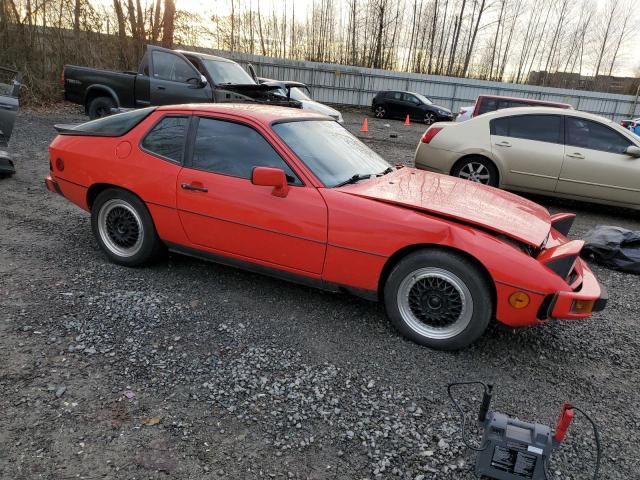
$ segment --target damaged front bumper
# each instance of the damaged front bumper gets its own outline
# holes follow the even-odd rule
[[[580,289],[575,291],[564,291],[556,293],[552,298],[549,305],[549,318],[556,319],[583,319],[589,317],[594,312],[602,311],[605,308],[608,301],[608,293],[605,287],[600,284],[593,273],[584,260],[578,258],[575,268],[581,271],[582,283]]]

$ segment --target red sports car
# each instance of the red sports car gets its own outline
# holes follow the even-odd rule
[[[384,302],[389,318],[399,331],[414,341],[434,348],[459,349],[479,338],[492,318],[513,327],[539,324],[552,319],[584,319],[605,306],[606,295],[586,263],[578,256],[584,242],[566,240],[573,214],[550,215],[543,207],[510,193],[468,181],[389,164],[332,119],[300,110],[264,106],[223,104],[174,106],[141,109],[74,126],[56,126],[59,134],[50,146],[50,171],[46,187],[91,213],[92,229],[101,248],[112,261],[129,267],[144,264],[165,248],[335,291],[345,291]]]

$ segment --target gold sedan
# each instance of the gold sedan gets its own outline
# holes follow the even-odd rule
[[[640,209],[640,137],[605,118],[583,112],[545,107],[526,107],[507,109],[485,114],[461,123],[436,123],[425,132],[415,152],[415,164],[417,168],[455,176],[504,189],[543,194],[592,202]]]

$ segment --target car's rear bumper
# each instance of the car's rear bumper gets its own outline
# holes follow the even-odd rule
[[[51,175],[50,175],[45,178],[45,185],[48,190],[54,193],[56,193],[60,195],[63,195],[62,191],[57,181],[52,178]]]
[[[605,288],[601,286],[597,279],[584,260],[579,258],[577,262],[581,268],[582,272],[582,284],[579,290],[575,291],[566,291],[558,292],[554,297],[549,308],[549,317],[555,319],[581,319],[588,318],[594,312],[602,311],[606,306],[608,299],[608,294]]]

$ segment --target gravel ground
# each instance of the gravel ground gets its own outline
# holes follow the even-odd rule
[[[495,409],[527,420],[553,424],[565,399],[588,410],[600,426],[604,449],[601,479],[638,479],[639,381],[638,277],[593,267],[612,297],[607,310],[584,322],[559,322],[536,328],[515,330],[494,326],[472,347],[457,353],[435,352],[402,339],[388,324],[381,306],[346,295],[334,295],[174,254],[150,267],[131,270],[108,263],[92,237],[88,215],[42,187],[48,168],[46,147],[54,136],[53,123],[83,120],[78,110],[63,105],[53,110],[20,113],[11,147],[19,172],[15,177],[0,181],[0,392],[0,479],[287,478],[328,478],[471,479],[474,456],[460,441],[459,420],[445,394],[448,381],[478,379],[496,383]],[[554,457],[551,467],[555,479],[586,479],[593,465],[593,442],[589,424],[578,416],[563,447]],[[371,119],[365,141],[390,161],[410,163],[423,126]],[[596,224],[613,224],[640,230],[637,214],[607,208],[535,198],[553,210],[570,210],[579,213],[573,234],[578,237]],[[357,132],[365,113],[352,110],[345,113],[346,126]],[[471,415],[476,412],[479,391],[460,389]]]

